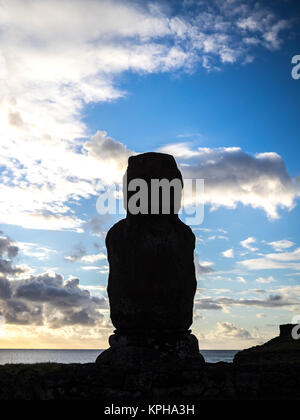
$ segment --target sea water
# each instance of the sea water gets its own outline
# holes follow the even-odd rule
[[[34,363],[45,363],[49,362],[62,363],[94,363],[97,357],[103,350],[49,350],[45,349],[41,350],[32,349],[0,349],[0,365],[7,364],[12,364],[23,363],[27,364]],[[221,361],[226,362],[232,362],[233,359],[238,350],[202,350],[201,353],[205,359],[206,362],[211,363],[216,363]]]

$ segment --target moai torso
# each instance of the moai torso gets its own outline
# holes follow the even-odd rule
[[[135,331],[139,332],[152,331],[170,330],[174,333],[187,330],[192,324],[193,301],[196,289],[196,282],[193,255],[195,243],[195,238],[191,230],[177,218],[166,220],[158,218],[150,223],[145,223],[141,221],[133,222],[127,219],[120,221],[109,232],[106,240],[110,270],[108,288],[112,321],[117,330],[124,332]]]

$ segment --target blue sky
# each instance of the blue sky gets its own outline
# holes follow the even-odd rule
[[[205,217],[201,226],[192,226],[197,239],[196,263],[198,283],[193,330],[198,337],[202,348],[245,348],[277,335],[278,324],[289,322],[300,314],[299,173],[299,135],[300,81],[292,78],[291,58],[299,53],[299,15],[296,2],[283,0],[254,2],[237,0],[217,1],[147,2],[86,0],[62,1],[12,1],[0,4],[0,23],[6,29],[0,33],[0,174],[1,178],[0,245],[0,347],[97,348],[107,346],[107,338],[111,330],[106,292],[108,266],[104,241],[106,232],[119,216],[100,216],[95,209],[102,184],[107,187],[120,182],[129,154],[160,150],[172,153],[186,178],[205,178]]]

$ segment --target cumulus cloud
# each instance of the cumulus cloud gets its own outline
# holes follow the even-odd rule
[[[128,151],[125,145],[118,141],[108,136],[105,131],[99,131],[92,137],[91,141],[85,143],[84,148],[89,152],[87,153],[99,160],[108,160],[114,162],[121,166],[122,170],[126,166],[128,158],[133,152]]]
[[[5,279],[7,278],[0,277],[0,299],[6,299],[11,297],[11,288],[9,280]]]
[[[15,242],[6,236],[0,236],[0,276],[11,276],[23,273],[27,270],[25,266],[19,266],[17,267],[13,265],[12,259],[18,255],[19,249]],[[9,259],[5,259],[6,256]]]
[[[227,250],[222,252],[222,255],[226,258],[234,258],[234,251],[233,249],[229,249]]]
[[[107,302],[104,298],[100,298],[90,295],[89,291],[79,287],[79,279],[73,279],[64,281],[62,276],[58,274],[53,274],[45,273],[35,276],[31,276],[22,280],[12,280],[4,285],[0,283],[1,298],[0,303],[1,311],[4,317],[6,323],[24,325],[44,325],[50,328],[58,328],[68,325],[94,325],[103,321],[103,315],[101,309],[107,308]]]
[[[11,276],[13,275],[20,274],[26,271],[26,268],[22,267],[15,267],[10,260],[5,260],[1,258],[0,261],[0,276],[3,275]]]
[[[285,209],[290,210],[295,206],[296,200],[300,195],[300,184],[297,178],[292,178],[288,173],[283,160],[278,154],[274,152],[251,155],[245,152],[238,147],[212,148],[198,148],[194,150],[186,143],[166,145],[159,150],[171,153],[178,159],[184,178],[189,179],[204,179],[205,193],[199,200],[210,205],[212,210],[224,206],[228,208],[236,208],[238,203],[255,208],[263,209],[271,220],[279,217],[278,209]]]
[[[8,257],[9,258],[14,258],[18,253],[18,248],[14,241],[12,241],[9,237],[5,236],[0,236],[0,255],[1,257],[6,254]]]
[[[3,168],[1,175],[0,218],[1,223],[18,224],[26,228],[43,229],[73,230],[80,232],[85,221],[75,214],[71,204],[97,195],[102,184],[120,181],[124,163],[129,153],[125,146],[101,131],[88,141],[90,134],[81,117],[86,104],[115,100],[127,94],[119,86],[119,77],[123,72],[130,71],[140,74],[147,74],[155,72],[192,71],[198,63],[209,70],[235,62],[244,63],[257,45],[268,48],[280,46],[283,31],[289,24],[261,5],[236,2],[228,7],[218,1],[195,7],[192,14],[187,5],[173,11],[148,2],[77,0],[71,3],[66,0],[11,0],[0,4],[0,26],[6,29],[0,32],[0,164]],[[284,200],[283,205],[291,205]]]
[[[239,328],[234,325],[233,323],[227,322],[217,322],[217,334],[220,335],[225,338],[234,338],[245,339],[247,340],[252,339],[251,333],[247,330],[243,328]]]
[[[239,348],[245,348],[245,346],[249,346],[249,341],[256,344],[261,344],[272,338],[272,335],[266,334],[258,328],[256,327],[249,330],[239,325],[237,325],[231,322],[219,321],[214,329],[211,329],[207,332],[200,334],[200,338],[202,343],[211,348],[215,348],[224,349],[224,345],[226,349]]]
[[[223,349],[225,344],[228,348],[237,348],[234,346],[241,346],[243,341],[253,340],[258,338],[255,329],[251,332],[244,328],[236,325],[231,322],[222,321],[218,321],[215,328],[211,329],[206,333],[201,334],[200,338],[202,343],[206,343],[212,346]]]
[[[6,324],[46,326],[49,328],[60,328],[65,326],[80,325],[86,325],[93,326],[101,323],[104,319],[102,311],[108,307],[107,300],[103,297],[92,296],[89,291],[81,287],[77,278],[71,278],[65,281],[62,275],[55,273],[45,273],[37,275],[33,275],[21,276],[26,270],[14,266],[13,259],[17,256],[19,247],[9,238],[5,236],[0,236],[0,312]],[[4,255],[12,256],[11,260],[3,260]]]

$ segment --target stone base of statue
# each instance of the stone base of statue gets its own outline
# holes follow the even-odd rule
[[[175,335],[173,331],[162,331],[159,335],[155,334],[135,333],[123,335],[117,332],[109,337],[110,348],[101,353],[98,357],[96,363],[99,363],[127,369],[136,369],[145,370],[145,368],[157,367],[159,365],[166,365],[169,367],[174,363],[175,370],[180,365],[183,367],[192,362],[203,364],[204,360],[199,351],[198,339],[189,331],[178,333]]]
[[[205,366],[204,358],[199,352],[198,339],[189,331],[175,338],[175,336],[166,332],[165,338],[143,334],[122,335],[117,333],[109,337],[110,348],[104,351],[97,357],[96,364],[101,369],[110,373],[106,376],[106,386],[110,388],[109,396],[112,400],[121,398],[128,399],[149,398],[158,400],[178,398],[193,397],[199,394],[199,388],[197,384]]]

